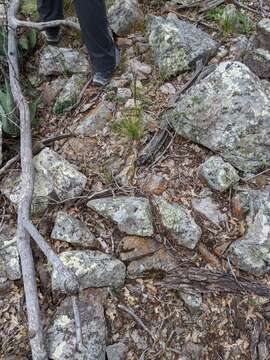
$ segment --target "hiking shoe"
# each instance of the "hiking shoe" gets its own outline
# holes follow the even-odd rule
[[[113,70],[108,72],[98,72],[94,73],[93,77],[92,84],[96,86],[103,86],[107,85],[110,81],[116,68],[117,68],[120,62],[120,53],[119,49],[115,46],[115,66]]]
[[[46,30],[42,32],[45,38],[47,43],[50,45],[55,45],[59,43],[61,37],[61,33],[60,28],[57,33],[52,34],[49,30]]]

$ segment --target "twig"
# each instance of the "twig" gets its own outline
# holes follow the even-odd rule
[[[267,173],[270,172],[270,168],[267,169],[257,174],[251,176],[245,179],[246,178],[241,179],[245,182],[248,182],[258,177],[259,176]]]
[[[257,15],[261,15],[260,12],[260,11],[254,9],[248,6],[244,5],[237,0],[232,0],[233,3],[236,7],[241,8],[245,10],[253,13]]]
[[[155,343],[155,337],[143,322],[130,308],[120,304],[119,303],[118,308],[123,311],[124,311],[130,315],[148,334]]]

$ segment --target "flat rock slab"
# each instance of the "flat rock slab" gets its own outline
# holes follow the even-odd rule
[[[78,279],[81,289],[107,287],[119,287],[123,285],[125,278],[126,267],[121,261],[116,259],[109,255],[98,251],[84,250],[86,251],[69,251],[61,253],[60,257],[64,264],[74,272]],[[59,291],[62,287],[62,279],[61,275],[53,270],[52,277],[52,287],[55,292]]]
[[[147,236],[152,236],[154,232],[152,221],[152,217],[150,204],[148,199],[136,197],[130,197],[121,196],[117,197],[112,197],[94,200],[88,202],[87,206],[96,211],[101,215],[117,223],[119,230],[126,233],[130,235]]]
[[[135,30],[136,25],[141,22],[142,22],[144,18],[143,13],[141,9],[137,0],[116,0],[113,5],[109,8],[108,13],[108,19],[110,27],[113,31],[113,32],[119,36],[127,36],[131,31]]]
[[[2,230],[0,234],[0,284],[8,280],[17,280],[21,278],[21,272],[19,255],[16,242],[16,238],[12,238]]]
[[[198,172],[201,179],[206,182],[208,186],[214,190],[218,191],[223,192],[227,190],[234,185],[237,184],[240,179],[237,172],[234,168],[230,163],[226,162],[219,156],[212,156],[201,165]]]
[[[77,219],[73,216],[63,211],[59,211],[57,214],[54,226],[51,234],[51,238],[58,240],[65,241],[72,244],[77,245],[84,247],[95,247],[97,244],[95,237],[93,234],[84,223]]]
[[[74,316],[71,298],[67,297],[59,307],[47,331],[46,338],[49,358],[53,360],[106,360],[106,324],[104,314],[102,295],[95,291],[89,291],[89,290],[80,294],[79,307],[81,319],[83,343],[87,350],[80,352],[78,352],[76,348],[76,340]]]
[[[161,197],[155,196],[154,200],[154,204],[156,205],[161,217],[162,224],[169,233],[175,240],[180,245],[190,249],[194,249],[200,239],[202,233],[201,228],[197,225],[192,216],[188,213],[187,209],[183,206],[175,203],[170,203]]]
[[[78,196],[80,195],[84,188],[87,180],[86,176],[79,172],[77,168],[59,155],[59,154],[48,148],[44,148],[39,154],[34,157],[34,166],[37,172],[41,174],[51,183],[53,188],[56,195],[59,200],[63,200]]]
[[[85,83],[86,79],[85,75],[78,74],[74,74],[68,79],[63,88],[60,92],[54,104],[53,110],[55,114],[59,115],[63,115],[65,111],[66,111],[75,104],[78,100],[82,89]]]
[[[269,133],[270,129],[270,105],[268,91],[266,85],[242,63],[228,61],[219,64],[211,74],[197,83],[181,97],[174,110],[168,112],[166,116],[179,135],[198,143],[213,151],[218,153],[235,167],[245,173],[251,173],[256,172],[265,167],[270,161]]]
[[[120,259],[123,261],[133,261],[137,259],[147,255],[151,255],[157,251],[162,247],[162,246],[163,245],[150,238],[146,238],[135,236],[125,236],[121,241],[119,245],[118,250],[120,254]]]
[[[192,69],[195,65],[198,59],[214,56],[219,45],[207,34],[191,23],[177,19],[166,19],[156,16],[150,16],[150,22],[149,41],[154,57],[155,62],[159,69],[159,70],[163,77],[169,78],[178,74],[178,73]]]
[[[98,133],[102,132],[108,123],[112,118],[112,114],[113,106],[114,105],[103,102],[102,102],[82,120],[81,124],[75,129],[75,133],[79,135],[88,136],[94,136]]]
[[[176,268],[178,264],[175,257],[168,251],[163,247],[152,255],[145,256],[140,259],[135,260],[130,263],[127,268],[127,273],[128,277],[132,279],[146,275],[150,272],[150,273],[154,271],[158,272],[159,274],[163,272],[167,273],[171,271]]]
[[[243,213],[247,213],[246,223],[247,221],[247,231],[243,238],[239,239],[232,243],[228,250],[228,254],[235,263],[240,269],[258,276],[269,273],[270,269],[270,188],[263,190],[243,190],[237,194],[239,202],[239,205]]]
[[[226,215],[221,212],[219,208],[217,203],[214,201],[210,195],[206,195],[202,194],[198,198],[194,198],[192,201],[192,205],[194,210],[215,225],[218,226],[223,223],[226,219]]]
[[[89,63],[85,55],[78,51],[68,48],[60,48],[53,46],[47,45],[43,50],[41,54],[39,66],[39,74],[44,76],[57,75],[63,74],[64,75],[68,74],[83,73],[89,73]]]

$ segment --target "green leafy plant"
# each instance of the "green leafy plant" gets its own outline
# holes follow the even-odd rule
[[[27,31],[20,37],[19,42],[19,50],[28,52],[32,50],[36,47],[37,39],[37,34],[36,30],[32,29],[31,29]]]

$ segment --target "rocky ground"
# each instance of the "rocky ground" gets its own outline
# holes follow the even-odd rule
[[[33,129],[34,143],[63,134],[68,136],[34,148],[35,186],[32,207],[33,221],[67,266],[74,270],[80,282],[80,307],[85,351],[77,352],[71,299],[60,294],[62,282],[61,275],[53,271],[40,251],[33,245],[36,265],[40,301],[50,359],[133,360],[153,359],[176,360],[201,359],[222,360],[237,359],[266,360],[270,358],[269,288],[270,252],[270,159],[270,37],[269,2],[245,1],[240,8],[228,2],[212,9],[205,9],[205,3],[194,6],[190,0],[155,1],[117,0],[109,6],[108,14],[111,27],[118,36],[118,44],[121,49],[121,63],[111,83],[103,89],[85,87],[91,71],[85,50],[78,35],[73,31],[65,29],[59,47],[46,46],[40,34],[34,50],[22,62],[24,80],[40,98],[37,112],[38,124]],[[31,359],[28,343],[27,324],[19,258],[16,243],[16,209],[21,193],[19,164],[15,164],[1,176],[0,191],[1,214],[0,219],[0,358],[6,360]],[[2,166],[18,152],[18,139],[5,135],[5,123],[0,137]],[[22,9],[22,17],[35,17],[35,10],[29,6]],[[218,287],[209,274],[216,274]]]

